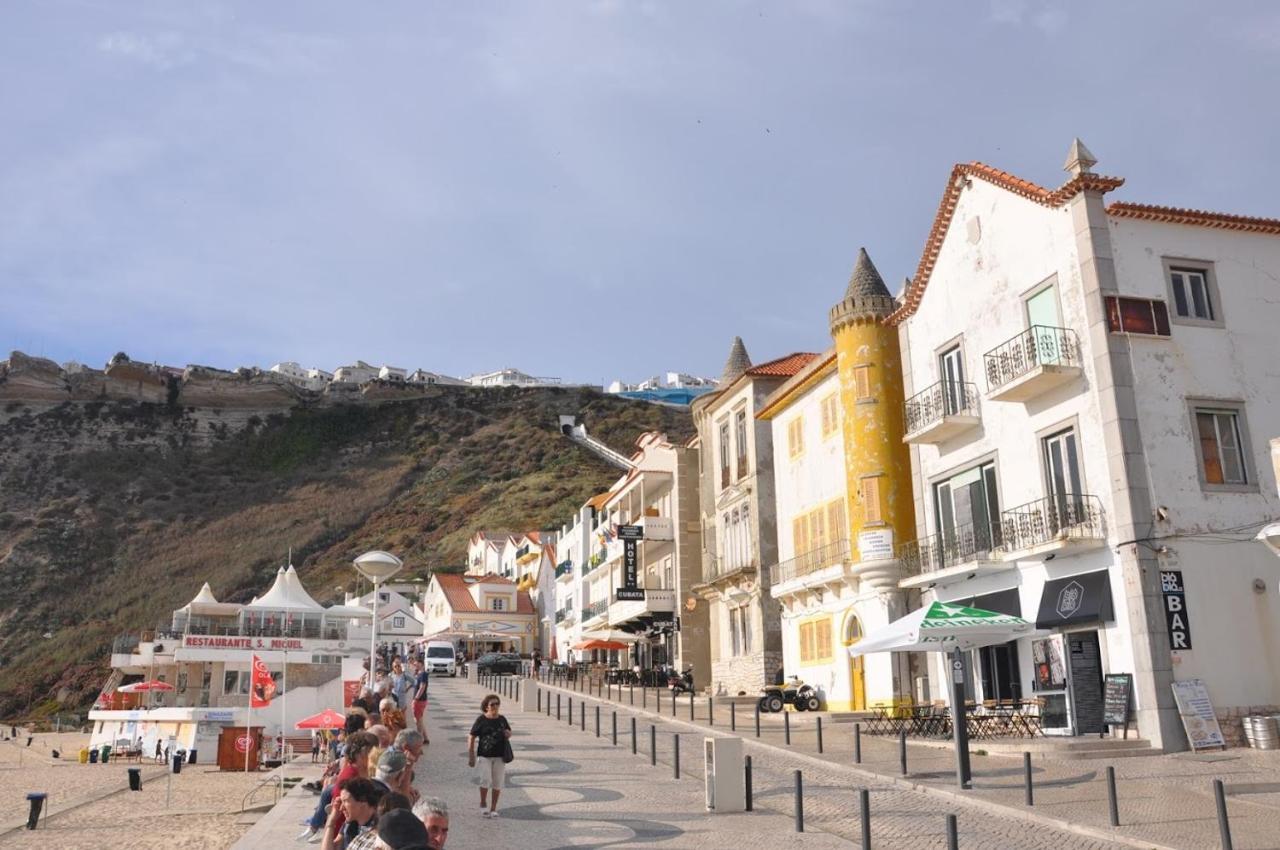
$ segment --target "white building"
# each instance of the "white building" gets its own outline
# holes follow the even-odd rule
[[[420,368],[408,375],[407,382],[417,384],[449,386],[469,386],[467,382],[445,375],[428,371]]]
[[[344,703],[344,680],[358,680],[368,656],[370,611],[353,605],[323,607],[305,591],[293,566],[279,569],[271,589],[248,604],[218,602],[207,583],[188,604],[173,612],[169,628],[117,639],[111,654],[112,672],[88,718],[93,724],[91,746],[143,739],[145,752],[154,752],[155,741],[175,737],[180,748],[197,748],[205,760],[213,761],[222,728],[246,725],[252,656],[264,660],[277,682],[278,694],[269,707],[252,710],[251,722],[268,736],[295,735],[296,721]],[[119,687],[141,680],[158,680],[174,686],[174,690],[150,695],[118,692]]]
[[[427,640],[453,640],[472,658],[487,651],[498,650],[530,653],[536,644],[537,616],[529,593],[517,588],[514,582],[502,576],[434,573],[424,595],[425,622],[422,637]]]
[[[472,575],[501,574],[502,558],[506,542],[511,536],[511,532],[501,531],[479,531],[472,534],[468,542],[467,555],[467,574]]]
[[[466,379],[470,385],[482,387],[522,387],[557,386],[561,384],[559,378],[535,377],[513,368],[507,368],[492,372],[473,375]]]
[[[390,644],[394,654],[406,655],[410,647],[422,638],[425,621],[425,614],[421,606],[421,586],[410,583],[389,582],[379,585],[377,611],[379,641]],[[373,591],[361,595],[345,594],[345,605],[364,608],[373,611]]]
[[[380,380],[403,383],[406,379],[407,373],[406,369],[384,365],[379,370],[377,376]]]
[[[903,551],[919,574],[901,582],[924,596],[1022,615],[1051,633],[974,653],[971,683],[975,699],[1039,697],[1046,728],[1062,733],[1095,733],[1102,729],[1102,676],[1132,672],[1138,732],[1159,747],[1186,747],[1170,687],[1175,680],[1203,679],[1228,736],[1239,736],[1238,714],[1250,707],[1280,707],[1280,562],[1249,538],[1280,510],[1274,483],[1266,480],[1266,437],[1280,432],[1280,376],[1275,372],[1280,264],[1280,221],[1103,200],[1124,181],[1092,173],[1094,159],[1077,139],[1067,159],[1068,182],[1052,190],[979,163],[957,165],[951,173],[919,267],[891,321],[900,327],[919,539]],[[936,655],[930,661],[930,693],[948,694],[946,664]]]
[[[352,384],[362,384],[376,378],[379,373],[380,369],[358,359],[354,365],[340,367],[334,372],[333,381],[337,383]]]

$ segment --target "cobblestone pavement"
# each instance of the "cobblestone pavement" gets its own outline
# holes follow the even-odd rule
[[[799,850],[849,847],[844,840],[816,830],[796,835],[789,817],[770,812],[706,815],[701,783],[673,780],[670,766],[649,767],[648,761],[595,740],[593,724],[588,732],[531,712],[521,712],[512,698],[504,698],[503,711],[512,725],[515,760],[507,770],[507,787],[500,798],[499,819],[481,819],[474,772],[466,766],[466,737],[484,692],[467,681],[439,679],[432,681],[428,725],[431,742],[418,775],[419,792],[443,798],[450,810],[449,850],[491,850],[510,847],[532,850],[559,848],[621,848],[651,846],[666,848],[777,848],[780,837]]]
[[[577,765],[576,772],[553,782],[563,792],[594,794],[594,771],[603,769],[630,777],[631,787],[622,789],[622,807],[610,800],[599,811],[603,821],[625,820],[627,811],[643,818],[667,821],[677,810],[685,836],[671,836],[676,843],[695,838],[688,846],[729,847],[773,846],[813,838],[817,829],[838,840],[838,846],[856,846],[860,839],[858,788],[870,789],[873,846],[879,850],[946,847],[945,814],[957,814],[961,848],[1104,848],[1118,846],[1104,837],[1085,836],[1024,820],[1018,812],[994,814],[965,800],[952,800],[867,776],[857,776],[850,769],[746,739],[747,754],[753,756],[754,814],[706,816],[703,811],[701,733],[687,726],[687,711],[679,722],[597,699],[585,699],[587,714],[582,716],[583,696],[547,688],[551,699],[543,713],[518,711],[508,683],[504,711],[518,729],[531,733],[516,742],[517,755],[532,742],[553,746],[551,759]],[[484,690],[471,683],[448,684],[448,704],[462,703],[462,711],[455,712],[469,723]],[[803,770],[806,835],[794,834],[794,770]],[[676,734],[681,738],[681,781],[673,779]],[[667,841],[657,835],[623,840],[618,847]],[[653,725],[658,767],[650,767],[649,726]],[[620,744],[615,749],[611,742],[612,716],[617,711]],[[463,812],[474,809],[472,786],[464,786]],[[631,755],[631,717],[637,719],[637,755]],[[595,738],[595,706],[601,706],[601,738]],[[466,726],[459,721],[455,733],[464,746]],[[555,694],[560,695],[560,719],[556,721]],[[573,724],[569,724],[569,699],[573,700]],[[737,823],[749,821],[739,838]],[[563,845],[583,843],[565,839]]]
[[[769,791],[785,797],[786,771],[803,767],[807,791],[829,783],[840,789],[872,780],[873,800],[891,793],[916,794],[889,804],[887,814],[900,807],[918,822],[920,812],[940,813],[949,808],[960,815],[962,836],[972,811],[958,797],[1008,818],[1036,818],[1036,834],[1047,824],[1067,823],[1096,837],[1072,836],[1067,846],[1108,846],[1105,837],[1112,836],[1128,845],[1199,849],[1221,846],[1211,780],[1221,778],[1226,783],[1233,845],[1238,850],[1280,847],[1280,751],[1233,750],[1198,754],[1183,753],[1098,760],[1066,760],[1039,753],[1033,756],[1034,807],[1026,807],[1021,756],[981,755],[982,741],[972,742],[974,790],[960,793],[955,787],[954,756],[949,745],[908,744],[908,782],[940,793],[927,796],[902,787],[897,739],[863,734],[862,763],[854,769],[852,722],[832,723],[830,715],[790,714],[791,744],[786,745],[783,715],[763,715],[757,739],[754,710],[740,707],[735,713],[738,734],[743,736],[759,768],[768,772]],[[692,734],[687,696],[677,702],[673,719],[669,692],[660,696],[663,725],[675,723]],[[1108,763],[1116,769],[1121,827],[1110,828],[1105,778]],[[655,691],[634,691],[635,707],[648,717],[655,712]],[[728,734],[731,721],[728,705],[716,705],[714,731]],[[693,705],[697,726],[707,727],[708,700],[699,697]],[[613,689],[611,701],[630,711],[631,690]],[[806,807],[822,826],[823,803],[806,801]],[[816,720],[823,715],[823,754],[818,754]],[[843,803],[833,803],[837,817],[851,814]],[[873,820],[878,828],[882,806],[873,801]],[[878,786],[868,772],[897,784]],[[1017,841],[1004,846],[1041,846]]]

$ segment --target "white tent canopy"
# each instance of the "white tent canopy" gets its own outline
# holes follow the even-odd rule
[[[309,611],[319,613],[323,611],[323,607],[312,598],[303,587],[294,567],[290,565],[287,570],[283,567],[278,571],[276,579],[272,586],[265,594],[246,605],[244,609],[282,611]]]

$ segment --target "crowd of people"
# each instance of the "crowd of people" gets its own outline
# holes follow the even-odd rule
[[[421,797],[414,784],[415,768],[429,743],[425,725],[429,676],[419,658],[409,660],[409,670],[398,656],[391,662],[389,671],[378,670],[349,707],[343,728],[325,739],[313,738],[313,760],[319,760],[324,749],[329,759],[323,778],[307,785],[318,794],[317,806],[297,840],[320,845],[320,850],[443,850],[449,831],[449,816],[445,802],[433,797]],[[490,694],[484,698],[468,739],[468,761],[480,776],[480,810],[483,818],[497,818],[498,802],[505,778],[505,765],[513,759],[510,742],[511,726],[500,711],[500,697]]]

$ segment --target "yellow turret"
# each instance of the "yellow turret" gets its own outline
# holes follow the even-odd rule
[[[829,311],[830,329],[835,343],[840,381],[851,543],[858,551],[857,558],[869,566],[860,576],[881,590],[895,590],[901,574],[895,558],[897,545],[915,538],[914,512],[909,451],[903,441],[904,391],[897,328],[882,321],[897,306],[865,250],[861,248],[844,298]],[[887,561],[882,570],[870,566],[873,561]]]

